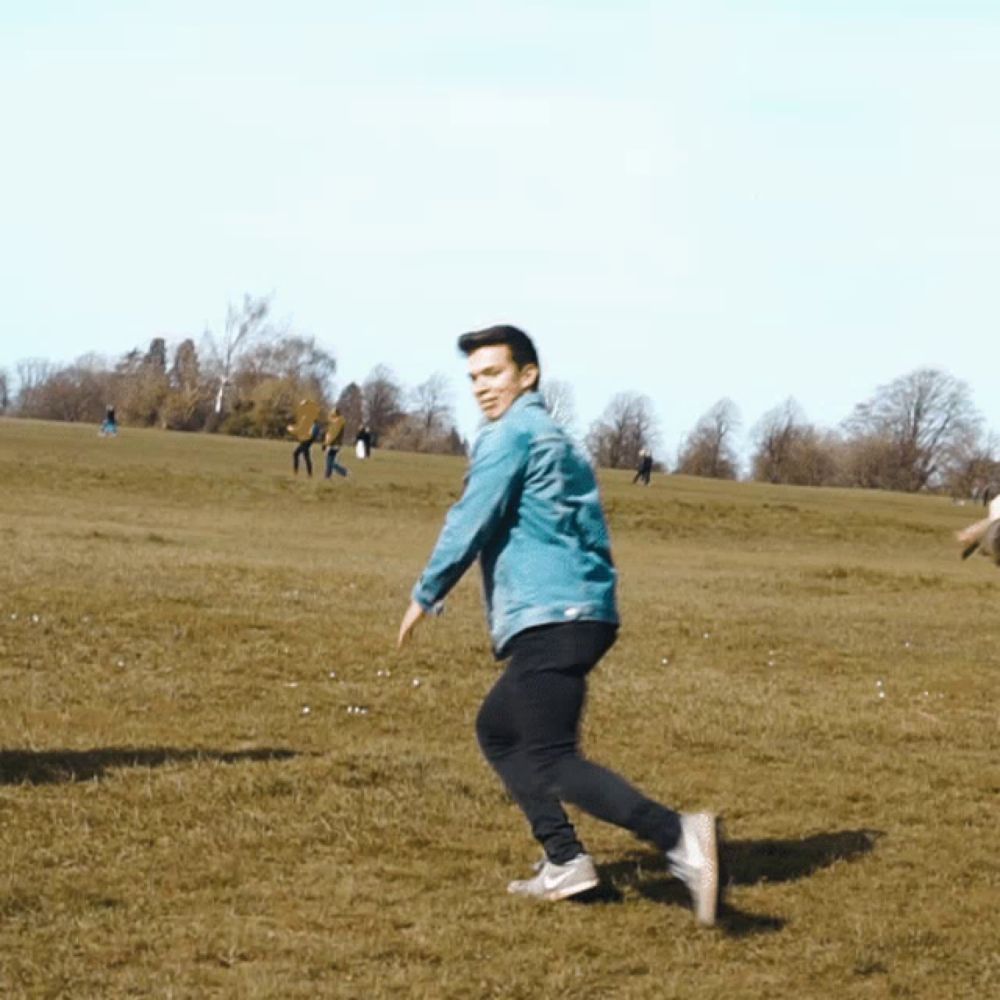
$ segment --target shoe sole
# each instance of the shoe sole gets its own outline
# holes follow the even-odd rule
[[[508,887],[508,893],[547,902],[559,901],[591,890],[597,887],[600,881],[597,876],[583,881],[556,888],[545,893],[535,894],[524,892]]]
[[[595,877],[580,883],[554,890],[541,897],[543,900],[552,902],[562,900],[591,890],[595,888],[599,885],[599,879]]]

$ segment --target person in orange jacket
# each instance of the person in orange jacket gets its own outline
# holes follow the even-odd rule
[[[325,478],[330,479],[334,471],[341,476],[345,477],[349,475],[347,468],[337,462],[336,457],[342,445],[346,423],[345,417],[341,414],[335,405],[329,412],[329,419],[323,441],[322,447],[326,454],[325,471]]]

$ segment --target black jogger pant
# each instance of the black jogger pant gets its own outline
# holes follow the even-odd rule
[[[299,463],[300,454],[304,460],[308,476],[312,476],[313,471],[310,450],[313,441],[308,441],[300,442],[293,453],[293,468],[295,473],[298,473]]]
[[[600,819],[625,828],[665,851],[675,846],[680,835],[679,814],[646,797],[617,774],[582,757],[578,748],[579,723],[586,696],[586,676],[615,641],[617,626],[601,622],[556,623],[523,631],[509,643],[510,662],[482,704],[475,726],[482,751],[528,819],[535,838],[541,843],[549,860],[563,865],[584,850],[561,804],[567,802]]]

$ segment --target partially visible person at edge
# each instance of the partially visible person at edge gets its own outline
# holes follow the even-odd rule
[[[640,481],[645,485],[649,485],[653,462],[652,454],[647,450],[643,449],[639,453],[640,460],[637,469],[636,474],[633,479],[633,484]]]
[[[336,461],[336,457],[342,445],[346,424],[346,420],[335,405],[329,412],[329,418],[323,441],[322,447],[326,454],[324,478],[329,479],[335,470],[339,476],[347,477],[349,473],[348,469]]]
[[[300,437],[296,448],[293,454],[293,466],[294,474],[298,476],[300,455],[303,458],[308,477],[312,477],[313,469],[310,450],[312,445],[320,436],[321,428],[318,422],[314,420],[305,435]]]
[[[620,776],[580,755],[578,732],[589,673],[615,641],[619,622],[615,597],[616,575],[595,476],[587,459],[548,414],[538,389],[541,368],[531,339],[516,327],[498,326],[460,336],[458,346],[467,359],[473,394],[486,420],[475,443],[462,496],[450,510],[428,563],[416,584],[399,628],[398,645],[402,648],[424,617],[440,611],[442,601],[478,556],[483,578],[483,592],[495,656],[509,662],[477,713],[476,730],[481,750],[525,815],[544,853],[533,877],[509,883],[509,893],[544,900],[561,900],[597,887],[598,873],[561,804],[570,803],[598,818],[629,830],[664,851],[670,871],[682,880],[690,892],[697,921],[707,927],[715,922],[720,893],[716,815],[707,812],[680,814],[645,796]]]

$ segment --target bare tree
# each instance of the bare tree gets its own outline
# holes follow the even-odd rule
[[[215,401],[215,413],[221,415],[225,394],[229,386],[237,356],[267,330],[267,318],[270,312],[270,297],[254,297],[246,293],[241,307],[237,308],[231,302],[227,307],[224,331],[220,338],[216,338],[210,331],[206,331],[205,337],[214,360],[219,380]]]
[[[284,335],[261,342],[243,352],[232,379],[242,394],[252,392],[262,381],[279,380],[292,384],[295,392],[314,398],[325,407],[332,396],[333,380],[337,367],[336,360],[330,352],[318,346],[314,338],[295,335]]]
[[[920,490],[941,480],[946,455],[971,434],[975,434],[981,425],[981,417],[973,406],[967,385],[942,370],[923,367],[878,388],[870,399],[858,405],[845,423],[845,429],[856,459],[852,464],[853,484],[908,491]]]
[[[387,432],[392,426],[404,416],[402,404],[402,390],[391,369],[384,365],[377,365],[369,374],[362,385],[362,393],[364,405],[364,421],[376,439]]]
[[[260,343],[245,351],[239,360],[238,371],[256,380],[273,377],[284,378],[303,383],[312,382],[325,394],[329,394],[337,367],[335,357],[316,343],[315,338],[289,334]]]
[[[233,367],[230,379],[230,408],[220,427],[225,433],[264,437],[282,436],[288,424],[292,422],[296,402],[303,398],[313,399],[323,410],[329,406],[333,391],[333,376],[336,370],[336,360],[331,353],[318,346],[314,338],[288,333],[280,334],[271,326],[243,349]]]
[[[547,379],[541,386],[541,392],[546,408],[554,420],[566,430],[572,431],[576,420],[574,393],[571,384],[564,381]]]
[[[452,404],[452,389],[448,379],[442,372],[436,372],[425,381],[412,390],[411,397],[410,414],[427,437],[431,437],[447,429],[446,424],[451,425]]]
[[[835,433],[818,429],[807,421],[801,408],[791,396],[785,402],[764,414],[756,424],[752,433],[751,478],[756,481],[813,486],[838,484],[840,477],[840,458],[844,447]]]
[[[752,435],[754,450],[751,460],[751,473],[754,480],[775,483],[786,483],[792,481],[790,465],[795,444],[805,431],[807,424],[800,405],[790,396],[783,403],[764,414],[753,428]]]
[[[357,383],[352,381],[342,390],[336,404],[339,411],[345,420],[345,439],[353,440],[359,428],[363,422],[363,414],[364,406],[361,388]]]
[[[594,460],[599,466],[613,468],[631,468],[637,466],[640,450],[653,451],[659,439],[658,428],[651,401],[646,396],[633,393],[620,393],[613,398],[600,418],[593,423],[587,435],[586,444]]]
[[[38,411],[41,406],[40,392],[45,383],[57,372],[56,366],[46,360],[37,358],[18,360],[15,366],[17,385],[16,407],[19,414],[26,417],[41,416]]]
[[[19,411],[21,415],[52,420],[71,421],[98,420],[103,411],[104,402],[110,397],[111,375],[102,359],[95,354],[83,356],[71,365],[60,367],[44,362],[32,361],[19,363],[19,371],[23,380],[19,394]]]
[[[723,398],[716,403],[703,415],[690,433],[681,449],[676,469],[677,473],[721,479],[736,479],[738,474],[738,460],[733,444],[733,438],[740,425],[739,410],[729,398]]]
[[[453,410],[451,406],[452,390],[448,378],[440,373],[435,373],[409,393],[410,410],[394,421],[384,433],[381,444],[386,448],[398,450],[452,454],[464,453],[464,443],[454,426]]]
[[[988,490],[995,496],[1000,483],[1000,437],[991,432],[975,434],[964,439],[951,449],[944,459],[942,481],[954,498],[979,498]]]
[[[0,369],[0,413],[5,413],[10,404],[10,399],[9,378],[6,369]]]
[[[336,406],[345,420],[345,440],[354,440],[358,430],[363,422],[363,414],[364,406],[361,388],[357,383],[352,381],[342,390],[336,402]]]

